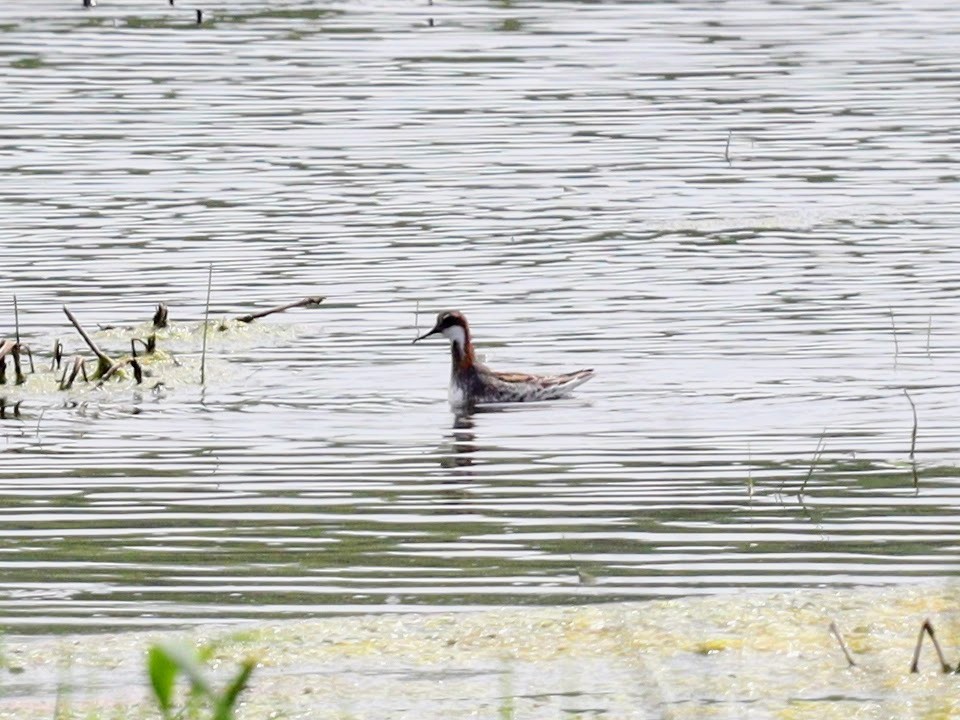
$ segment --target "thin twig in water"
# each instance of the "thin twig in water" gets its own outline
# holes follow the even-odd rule
[[[419,332],[419,301],[417,299],[415,309],[415,338],[419,337],[420,333]]]
[[[15,294],[13,296],[13,303],[15,319],[15,337],[17,345],[21,344],[20,343],[20,331],[19,318],[17,298]]]
[[[831,621],[829,628],[836,639],[848,663],[849,667],[856,667],[857,665],[851,654],[835,621]]]
[[[926,343],[926,354],[928,358],[931,356],[931,344],[932,322],[932,313],[928,319],[928,323]]]
[[[803,482],[798,492],[798,501],[803,505],[803,493],[812,475],[825,447],[825,438],[826,428],[825,428],[819,439],[808,473]]]
[[[78,332],[98,359],[98,367],[96,375],[97,377],[108,370],[113,364],[113,360],[101,350],[92,338],[88,335],[72,312],[64,305],[63,310]]]
[[[724,155],[725,159],[728,164],[731,164],[730,156],[729,153],[732,136],[732,129],[728,133],[728,137],[726,143]]]
[[[208,283],[206,299],[202,348],[200,376],[200,380],[201,386],[205,385],[205,360],[207,344],[209,317],[210,302],[212,282],[213,263],[211,262],[209,266],[208,275]]]
[[[62,362],[63,350],[63,344],[57,339],[54,344],[53,353],[53,357],[51,365],[51,370],[59,370]]]
[[[40,428],[43,417],[45,411],[45,407],[41,409],[38,418],[35,431],[36,436],[38,445],[42,445],[42,440],[40,434]]]
[[[909,457],[911,461],[913,479],[915,490],[918,486],[918,476],[915,457],[915,451],[918,426],[918,419],[915,404],[907,390],[904,387],[903,392],[911,406],[913,417],[913,424],[911,438],[911,443]]]
[[[326,297],[322,296],[309,296],[297,301],[255,313],[248,314],[237,318],[237,322],[249,323],[257,319],[273,314],[283,312],[290,309],[304,307],[314,307],[320,305]]]
[[[941,665],[941,669],[943,673],[949,673],[952,668],[946,661],[944,654],[936,637],[931,623],[928,617],[923,623],[920,630],[910,669],[911,674],[919,672],[919,659],[924,633],[929,634],[934,646]]]
[[[894,312],[892,308],[889,308],[894,344],[895,344],[895,363],[897,359],[899,354],[899,346],[897,334],[897,328],[896,328]]]

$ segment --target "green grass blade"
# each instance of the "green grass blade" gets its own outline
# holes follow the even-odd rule
[[[241,670],[231,682],[224,690],[217,702],[213,720],[233,720],[235,707],[239,695],[245,688],[256,665],[255,660],[246,660],[242,665]]]

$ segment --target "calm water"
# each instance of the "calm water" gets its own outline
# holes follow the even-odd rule
[[[415,607],[577,602],[815,585],[902,582],[956,575],[960,543],[960,355],[957,145],[960,140],[960,6],[946,2],[524,2],[297,2],[237,0],[207,5],[207,23],[162,1],[107,2],[87,12],[76,2],[38,0],[0,8],[0,284],[18,296],[23,337],[43,354],[59,336],[73,353],[83,346],[59,309],[66,302],[87,325],[146,321],[157,301],[167,302],[180,333],[164,342],[180,358],[158,393],[126,384],[60,394],[36,379],[3,393],[8,404],[22,399],[21,416],[0,419],[0,624],[34,631]],[[419,303],[421,330],[439,309],[460,308],[472,321],[480,352],[497,368],[540,371],[596,367],[598,376],[567,401],[454,418],[446,403],[447,350],[442,342],[412,346]],[[207,267],[214,268],[212,315],[219,319],[316,293],[329,300],[211,340],[207,389],[196,381]],[[916,403],[919,488],[914,490],[909,458],[913,418],[904,387]],[[114,330],[97,336],[114,353],[122,352],[128,336]],[[12,302],[1,300],[2,335],[13,336]]]

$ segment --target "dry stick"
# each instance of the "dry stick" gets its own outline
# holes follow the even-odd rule
[[[918,664],[923,638],[925,632],[929,635],[933,643],[941,665],[941,669],[943,673],[949,673],[952,669],[950,665],[946,662],[943,652],[936,637],[930,621],[928,617],[923,623],[920,630],[911,665],[910,672],[915,673],[919,672]]]
[[[210,301],[211,294],[213,266],[212,261],[209,266],[208,275],[208,283],[205,310],[201,361],[200,378],[201,386],[205,385],[205,358],[206,354],[208,330]]]
[[[168,325],[168,307],[163,303],[159,303],[156,311],[153,317],[152,322],[155,329],[166,328]]]
[[[889,312],[891,320],[892,329],[895,346],[895,363],[897,359],[899,354],[899,346],[896,327],[895,320],[894,312],[892,308],[889,308]]]
[[[101,374],[99,380],[98,387],[102,387],[104,383],[120,371],[125,366],[131,362],[131,359],[123,359],[115,362],[109,367],[107,371]]]
[[[40,433],[40,427],[43,416],[45,411],[45,406],[40,411],[38,418],[35,433],[36,431],[36,435],[38,444],[42,444]]]
[[[283,312],[290,309],[302,307],[313,307],[322,303],[325,298],[324,296],[313,296],[306,297],[298,301],[268,309],[257,313],[248,314],[237,318],[237,322],[249,323],[257,319],[273,314]]]
[[[725,149],[724,156],[727,163],[730,164],[731,162],[729,154],[730,146],[732,135],[732,130],[728,131],[728,136]]]
[[[17,298],[15,294],[13,296],[13,303],[15,319],[15,336],[17,345],[21,344],[20,343],[20,333],[19,318]]]
[[[840,647],[848,663],[849,667],[856,667],[857,665],[851,654],[835,621],[831,621],[829,628],[831,632],[837,640]]]
[[[51,371],[60,369],[63,355],[63,345],[59,340],[55,340],[53,351],[53,356],[51,366]]]
[[[74,356],[71,366],[69,368],[65,367],[63,376],[60,383],[60,390],[66,390],[71,389],[83,365],[83,359],[79,356]]]
[[[911,463],[913,480],[915,489],[918,488],[918,475],[915,457],[915,450],[918,426],[918,419],[915,404],[907,390],[904,387],[903,392],[910,403],[913,415],[913,425],[911,437],[911,444],[909,456]]]
[[[27,354],[30,364],[30,368],[31,374],[36,374],[34,360],[30,346],[23,345],[21,349]]]
[[[100,376],[108,370],[113,365],[114,361],[104,353],[82,327],[72,312],[64,304],[63,309],[68,318],[94,354],[98,357],[98,364],[96,377]]]
[[[12,354],[15,372],[15,383],[20,386],[26,382],[26,378],[23,373],[22,370],[20,354],[20,346],[18,342],[14,347]]]
[[[798,500],[801,504],[803,503],[802,499],[804,490],[814,471],[816,465],[825,447],[825,438],[826,428],[825,428],[819,439],[808,473],[801,486],[798,492]]]

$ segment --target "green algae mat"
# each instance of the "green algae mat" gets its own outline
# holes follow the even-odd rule
[[[933,644],[927,638],[921,648],[918,673],[910,672],[920,627],[929,618],[948,662],[955,668],[960,658],[957,588],[945,585],[737,594],[634,603],[544,608],[509,608],[476,612],[366,615],[235,626],[204,626],[189,630],[46,637],[8,637],[4,639],[0,718],[159,718],[149,695],[144,658],[151,643],[176,639],[212,649],[211,675],[224,681],[249,657],[258,661],[250,686],[242,695],[237,718],[385,719],[534,718],[960,718],[960,675],[943,672]],[[846,658],[830,623],[840,631],[854,665]]]

